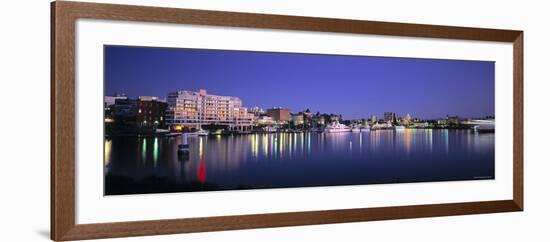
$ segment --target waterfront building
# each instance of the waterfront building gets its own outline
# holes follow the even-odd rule
[[[203,125],[209,124],[227,126],[229,130],[247,131],[252,129],[254,118],[254,114],[248,112],[247,108],[242,106],[241,98],[229,96],[224,96],[208,94],[206,89],[201,89],[197,92],[184,90],[169,93],[167,99],[168,107],[166,117],[167,123],[176,130],[180,130],[183,128],[194,128],[199,129]]]
[[[448,124],[451,125],[459,125],[460,123],[460,118],[457,116],[447,116]]]
[[[105,96],[104,99],[104,114],[105,122],[114,122],[114,117],[113,119],[114,113],[113,108],[116,102],[116,100],[126,100],[129,98],[124,94],[116,94],[116,92],[114,96]]]
[[[325,124],[325,117],[321,115],[317,115],[313,117],[313,120],[317,127],[318,126],[324,126]]]
[[[275,121],[283,123],[284,122],[289,122],[291,119],[291,117],[289,109],[280,107],[276,107],[268,109],[267,110],[267,115],[273,118]]]
[[[306,119],[311,119],[313,118],[313,114],[310,110],[309,108],[307,109],[303,112],[302,112]]]
[[[116,99],[114,104],[110,106],[113,108],[111,109],[113,117],[117,120],[122,121],[122,120],[129,121],[133,121],[135,122],[137,110],[137,100],[135,99],[131,99],[126,98],[122,99]]]
[[[333,122],[339,121],[338,122],[342,121],[342,116],[340,115],[331,114],[330,117],[330,121]]]
[[[133,133],[140,132],[136,122],[137,104],[137,99],[121,98],[115,100],[114,104],[110,105],[109,108],[111,110],[105,112],[105,132],[110,134],[113,133]]]
[[[136,123],[141,127],[157,127],[164,124],[164,120],[165,112],[167,108],[167,104],[164,100],[157,97],[151,96],[139,96],[137,100],[137,104]]]
[[[303,113],[299,113],[297,114],[293,114],[291,118],[293,124],[296,125],[300,125],[304,124],[304,115]]]
[[[384,115],[384,121],[394,123],[398,120],[397,119],[396,113],[392,112],[385,112]]]
[[[371,123],[374,124],[378,123],[378,117],[376,115],[372,115],[371,118]]]
[[[460,124],[460,120],[458,116],[448,116],[448,115],[443,119],[441,119],[437,120],[437,124],[443,126],[456,126]]]
[[[314,115],[310,110],[309,108],[302,112],[301,112],[303,115],[303,124],[307,127],[314,127],[315,125],[313,119]]]
[[[256,116],[259,116],[265,114],[265,111],[261,108],[257,106],[253,107],[252,107],[250,111]]]
[[[349,120],[350,124],[355,125],[363,125],[364,121],[364,119],[351,119],[353,120]]]
[[[408,126],[413,124],[413,121],[410,115],[411,114],[407,114],[404,119],[403,119],[401,123],[404,125]]]
[[[104,98],[104,102],[105,108],[109,108],[111,106],[115,104],[116,100],[120,99],[123,100],[128,99],[128,97],[123,93],[119,94],[115,94],[114,96],[105,96]]]

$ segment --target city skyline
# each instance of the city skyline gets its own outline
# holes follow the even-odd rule
[[[110,95],[116,92],[125,92],[129,97],[146,96],[166,97],[169,92],[180,90],[190,90],[195,91],[203,88],[216,95],[236,96],[242,99],[244,107],[251,108],[257,106],[265,109],[273,107],[285,107],[296,113],[309,108],[313,112],[341,114],[345,119],[355,119],[368,118],[372,115],[382,116],[386,112],[394,112],[401,116],[408,114],[416,118],[429,119],[455,115],[463,117],[479,117],[494,116],[494,62],[451,60],[329,55],[259,52],[138,47],[105,46],[105,94]]]
[[[248,106],[242,106],[250,112],[254,112],[253,108],[260,108],[264,115],[267,115],[267,109],[288,109],[291,114],[297,114],[302,113],[309,110],[310,113],[315,114],[317,113],[327,115],[341,115],[340,113],[330,113],[324,112],[320,110],[312,110],[306,107],[299,110],[292,110],[286,107],[278,106],[270,107]],[[345,120],[359,120],[361,119],[370,120],[374,114],[378,120],[385,120],[384,114],[388,113],[392,113],[396,115],[396,118],[405,118],[408,114],[412,119],[429,120],[422,117],[418,117],[411,113],[402,113],[404,114],[388,111],[379,114],[377,113],[370,114],[364,117],[356,118],[349,118],[349,119],[342,115],[342,118]],[[121,95],[130,99],[135,99],[137,100],[142,97],[154,97],[159,98],[159,101],[166,102],[167,97],[153,96],[144,96],[146,95],[132,97],[127,95],[123,92],[118,93],[114,93],[113,95],[105,95],[107,96],[114,97],[117,95]],[[458,115],[450,114],[446,114],[448,115],[432,118],[437,119],[449,117],[455,117]],[[469,117],[459,116],[459,118],[485,118],[489,117],[494,118],[494,116],[476,117]],[[197,92],[201,90],[178,90],[180,91],[193,92]],[[216,93],[211,95],[217,95]]]

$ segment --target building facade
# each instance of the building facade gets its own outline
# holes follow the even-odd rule
[[[370,119],[372,124],[374,124],[378,123],[378,117],[376,115],[372,115]]]
[[[197,92],[184,90],[169,93],[167,99],[168,107],[166,117],[166,121],[169,126],[177,130],[184,128],[201,128],[202,125],[221,125],[226,126],[231,130],[240,130],[242,131],[251,130],[254,118],[254,114],[248,112],[246,107],[243,107],[241,99],[237,97],[223,96],[208,94],[206,89],[201,89]]]
[[[104,99],[104,114],[105,122],[112,122],[114,121],[113,116],[113,109],[116,102],[116,100],[126,100],[129,98],[124,94],[116,94],[113,96],[105,96]]]
[[[278,108],[273,108],[267,109],[267,110],[266,114],[274,119],[275,121],[280,122],[289,122],[291,119],[291,117],[289,109],[277,107]]]
[[[386,122],[390,121],[388,122],[395,123],[397,120],[397,115],[393,112],[385,112],[384,115],[384,121]]]
[[[262,108],[255,106],[256,107],[252,107],[250,111],[252,113],[256,116],[259,116],[265,114],[265,112]]]
[[[116,100],[120,99],[124,100],[129,98],[124,94],[116,94],[113,96],[106,96],[104,97],[104,101],[105,107],[107,107],[111,106],[115,104]]]
[[[457,116],[446,116],[446,118],[437,120],[438,125],[447,126],[456,126],[460,125],[460,118]]]
[[[293,125],[303,125],[304,123],[304,115],[303,113],[299,113],[297,114],[293,114],[291,117],[291,118]]]
[[[409,126],[413,124],[414,123],[412,117],[411,118],[410,114],[407,114],[403,120],[401,122],[402,125]]]
[[[126,99],[116,99],[114,104],[110,106],[111,108],[111,113],[114,120],[120,123],[135,123],[136,121],[137,105],[137,101],[138,100],[125,98]]]
[[[148,96],[139,96],[137,100],[137,108],[136,121],[139,126],[144,127],[156,127],[164,125],[164,119],[165,113],[167,106],[166,102],[156,97]]]
[[[313,121],[315,126],[324,126],[325,124],[325,117],[322,115],[317,115],[313,117]]]

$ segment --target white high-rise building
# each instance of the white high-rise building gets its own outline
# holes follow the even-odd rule
[[[201,89],[197,92],[183,90],[169,93],[167,97],[168,108],[166,118],[167,124],[178,130],[185,127],[192,128],[200,128],[201,125],[215,124],[216,125],[227,125],[232,130],[251,130],[254,118],[254,114],[248,112],[246,107],[242,107],[242,102],[240,98],[228,96],[222,96],[207,94],[207,89]]]

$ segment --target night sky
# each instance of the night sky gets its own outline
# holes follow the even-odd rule
[[[126,93],[129,97],[146,96],[166,97],[168,92],[180,90],[197,90],[204,87],[211,94],[241,97],[244,107],[258,106],[264,108],[278,106],[287,107],[293,112],[303,111],[307,108],[314,112],[342,114],[344,119],[367,118],[374,114],[380,117],[387,111],[395,112],[400,116],[405,116],[408,112],[413,117],[424,118],[437,118],[449,115],[458,115],[462,117],[477,117],[494,116],[495,91],[494,70],[494,62],[403,58],[395,58],[259,52],[137,47],[105,46],[105,94]]]

